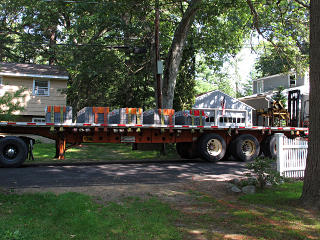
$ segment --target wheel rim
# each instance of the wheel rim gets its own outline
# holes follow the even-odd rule
[[[245,140],[244,140],[241,147],[242,151],[245,156],[250,157],[254,155],[256,151],[256,147],[254,142],[251,140],[247,140],[249,139]]]
[[[15,159],[18,154],[18,148],[16,146],[12,145],[7,145],[3,150],[3,156],[9,160],[11,160]]]
[[[207,146],[207,152],[210,154],[208,155],[214,156],[218,156],[222,151],[222,143],[217,139],[212,139],[208,141]]]

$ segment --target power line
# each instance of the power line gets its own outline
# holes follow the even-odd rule
[[[135,52],[141,51],[145,51],[147,47],[143,46],[119,46],[117,45],[113,46],[101,44],[75,44],[61,43],[57,43],[52,46],[60,46],[79,47],[100,47],[110,49],[131,49]],[[11,42],[0,41],[0,43],[9,44],[24,44],[38,46],[48,46],[51,44],[47,43],[35,42],[15,41]],[[259,46],[263,48],[275,48],[272,46],[265,46],[261,44],[245,44],[240,47],[244,48],[248,48],[259,47]],[[279,45],[279,47],[293,46],[296,47],[296,45],[294,44],[281,44],[283,45]]]

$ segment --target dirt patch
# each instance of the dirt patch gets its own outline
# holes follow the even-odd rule
[[[76,192],[92,196],[96,199],[100,199],[100,201],[109,202],[107,201],[121,202],[124,198],[131,197],[137,197],[142,199],[146,199],[152,197],[156,197],[165,202],[175,205],[184,205],[193,204],[195,199],[190,195],[190,191],[205,193],[217,199],[234,199],[235,195],[227,191],[226,182],[212,181],[191,181],[185,183],[163,184],[135,184],[104,186],[99,185],[97,186],[71,187],[44,187],[22,188],[18,188],[13,191],[16,193],[28,193],[51,192],[58,194],[69,192]]]

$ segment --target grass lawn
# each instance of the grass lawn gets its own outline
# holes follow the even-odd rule
[[[302,187],[302,182],[284,184],[257,194],[242,196],[236,200],[226,200],[216,199],[209,194],[192,190],[185,193],[192,196],[194,201],[183,204],[178,200],[177,205],[171,202],[170,206],[154,198],[143,201],[133,197],[122,200],[121,203],[94,201],[91,197],[76,193],[71,193],[56,195],[50,193],[40,194],[26,194],[20,195],[8,193],[0,193],[0,240],[45,239],[189,239],[283,239],[291,240],[308,239],[320,239],[320,213],[307,210],[298,206],[298,200]]]
[[[104,205],[95,203],[91,198],[85,195],[74,193],[68,193],[57,196],[51,193],[43,194],[27,194],[21,195],[0,193],[0,240],[18,240],[55,239],[59,240],[68,239],[82,239],[86,240],[103,239],[171,239],[181,239],[181,234],[178,229],[174,227],[174,222],[178,216],[177,212],[172,210],[168,205],[162,203],[155,199],[151,199],[144,201],[134,198],[127,199],[120,204],[110,202]]]
[[[298,204],[302,189],[302,182],[295,182],[297,183],[284,184],[253,195],[245,195],[234,201],[217,200],[208,194],[194,191],[188,192],[199,200],[194,212],[188,211],[186,219],[188,222],[189,229],[184,229],[190,233],[194,233],[206,237],[202,239],[286,239],[290,240],[301,239],[320,239],[320,212],[314,212],[301,208]]]
[[[158,159],[177,159],[179,158],[175,152],[170,147],[167,156],[160,156],[159,151],[132,151],[131,144],[122,144],[100,143],[89,143],[83,144],[74,148],[68,149],[65,154],[66,160],[58,160],[53,158],[55,153],[55,145],[53,144],[40,143],[34,145],[33,155],[34,154],[35,161],[31,161],[27,160],[25,163],[52,162],[77,162],[86,161],[84,162],[93,161],[104,161],[117,160]]]

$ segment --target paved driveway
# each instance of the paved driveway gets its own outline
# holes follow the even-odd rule
[[[198,162],[192,162],[176,162],[154,163],[126,163],[83,166],[69,165],[71,166],[48,166],[13,168],[0,168],[0,187],[5,188],[39,188],[62,187],[104,186],[120,185],[147,184],[165,184],[186,182],[192,180],[206,181],[211,180],[222,181],[243,175],[246,170],[244,162],[233,162],[229,161],[216,163]]]

